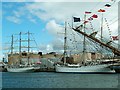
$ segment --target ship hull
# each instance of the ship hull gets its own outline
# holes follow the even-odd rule
[[[120,73],[120,65],[113,65],[110,67],[116,71],[116,73]]]
[[[32,72],[34,68],[35,67],[25,67],[23,68],[7,68],[7,71],[10,72]]]
[[[55,68],[56,72],[70,73],[115,73],[115,70],[110,70],[112,69],[108,68],[108,65],[94,65],[88,66],[74,67],[70,67],[66,66],[56,65]]]

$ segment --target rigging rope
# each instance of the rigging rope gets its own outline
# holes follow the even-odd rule
[[[95,31],[93,27],[92,22],[90,20],[90,25],[93,32]]]
[[[111,30],[110,29],[106,18],[104,18],[108,29],[110,38],[112,40]]]

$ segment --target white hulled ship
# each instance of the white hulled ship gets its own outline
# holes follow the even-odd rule
[[[22,66],[18,66],[16,67],[7,67],[7,71],[10,72],[32,72],[34,68],[35,67],[30,66],[26,66],[20,67]]]
[[[29,32],[24,34],[28,35],[28,40],[22,40],[21,37],[21,33],[22,35],[21,31],[20,33],[19,36],[20,34],[19,45],[19,53],[13,53],[13,47],[14,49],[13,45],[14,41],[13,40],[13,35],[12,35],[11,50],[11,54],[8,54],[8,62],[7,71],[10,72],[29,72],[33,71],[34,68],[33,65],[30,64],[30,52],[29,51],[31,47],[30,46],[30,41],[29,36],[30,38],[29,34],[31,34]],[[26,47],[22,47],[21,44],[22,41],[25,41],[23,42],[27,41],[28,42],[28,46]],[[23,48],[27,48],[28,50],[28,52],[22,51],[21,49]],[[24,63],[22,61],[22,59],[28,60]]]
[[[115,70],[114,70],[110,68],[111,63],[107,63],[107,64],[100,62],[101,60],[98,62],[97,61],[92,64],[86,64],[85,55],[86,57],[85,52],[86,54],[85,49],[86,51],[85,46],[85,42],[84,42],[83,43],[83,56],[84,57],[80,58],[82,62],[77,64],[67,63],[67,56],[68,58],[67,53],[67,46],[66,42],[67,38],[66,31],[66,25],[67,25],[65,22],[65,30],[64,45],[64,49],[63,62],[61,63],[56,64],[55,68],[56,72],[67,73],[115,73]],[[120,55],[120,51],[113,47],[108,45],[109,44],[106,44],[102,42],[96,38],[95,39],[95,34],[97,33],[93,33],[90,35],[86,34],[88,33],[83,32],[80,30],[78,29],[80,28],[72,28],[73,30],[83,35],[84,37],[84,41],[86,40],[85,39],[86,37],[98,43],[102,46],[106,47],[114,51],[113,52],[113,53],[119,55]],[[85,26],[84,24],[84,28],[85,30]],[[90,61],[91,63],[94,61]],[[68,59],[69,61],[69,58]]]
[[[66,65],[61,65],[57,64],[56,67],[56,72],[62,72],[66,73],[64,72],[69,73],[115,73],[115,71],[110,69],[108,66],[110,65],[105,64],[101,65],[103,64],[97,65],[91,65],[83,66],[85,65],[81,66],[71,65],[72,66]]]

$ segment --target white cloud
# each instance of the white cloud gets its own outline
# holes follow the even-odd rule
[[[13,14],[14,16],[19,18],[25,14],[24,8],[20,7],[22,8],[18,8],[20,9],[15,11],[14,9]]]
[[[32,16],[28,16],[29,21],[30,21],[34,23],[36,23],[36,18],[35,20]]]
[[[69,19],[70,21],[71,19],[71,17],[74,16],[78,16],[82,18],[83,18],[84,11],[87,10],[88,7],[93,7],[94,3],[92,6],[91,4],[82,2],[83,3],[74,3],[76,2],[72,3],[68,2],[56,3],[55,2],[51,3],[45,3],[41,2],[43,3],[35,3],[26,5],[26,7],[30,12],[32,14],[43,20],[47,20],[46,21],[50,19],[54,19],[58,22],[64,22],[64,21]],[[84,9],[80,7],[85,7]]]
[[[2,50],[10,50],[11,49],[10,46],[5,46],[0,49]]]
[[[64,33],[64,29],[63,26],[60,25],[55,22],[55,20],[52,20],[48,22],[46,26],[47,31],[52,34],[56,36],[57,36],[57,37],[62,35],[62,37]]]
[[[104,6],[106,3],[99,2],[99,7],[95,6],[98,5],[98,2],[79,2],[81,3],[75,2],[70,3],[72,2],[36,2],[34,3],[26,3],[25,6],[20,7],[18,10],[19,11],[13,11],[13,12],[16,17],[19,17],[24,14],[23,13],[28,16],[32,15],[37,17],[42,20],[47,22],[52,19],[53,20],[55,20],[57,22],[62,23],[66,21],[71,22],[72,16],[76,16],[81,18],[82,20],[84,17],[84,12],[87,10],[92,10],[93,14],[98,14],[99,18],[96,20],[100,19],[101,15],[100,13],[97,13],[97,10],[101,8],[105,8],[106,10],[106,13],[103,15],[106,17],[112,17],[116,15],[117,15],[118,10],[117,8],[117,4],[113,4],[112,8],[106,8]],[[29,20],[35,22],[35,19],[33,18],[29,18]],[[88,18],[90,16],[89,14]],[[112,14],[113,13],[115,14]],[[97,26],[98,28],[98,25]]]
[[[98,30],[100,29],[100,26],[97,25],[100,24],[101,17],[101,13],[96,12],[101,8],[105,9],[107,11],[103,14],[105,15],[103,16],[108,18],[108,20],[113,19],[110,17],[115,17],[115,16],[117,17],[118,10],[117,5],[117,3],[113,4],[112,7],[113,8],[106,8],[103,6],[107,3],[101,3],[103,2],[99,3],[99,6],[99,7],[96,6],[98,3],[94,2],[90,4],[90,1],[89,3],[87,2],[88,3],[83,2],[79,3],[75,2],[74,3],[66,2],[57,3],[57,2],[50,3],[49,1],[49,3],[45,2],[47,3],[43,2],[39,2],[37,3],[27,4],[26,7],[32,15],[36,16],[42,20],[48,22],[50,22],[51,19],[58,23],[64,23],[66,21],[71,23],[72,19],[72,16],[76,16],[81,18],[83,21],[84,17],[84,13],[87,9],[88,11],[94,8],[95,9],[91,12],[94,12],[91,14],[97,14],[98,16],[98,17],[96,20],[95,18],[93,22],[92,22],[94,26],[95,29]],[[87,17],[89,17],[92,15],[87,15]],[[85,8],[80,8],[83,7]],[[112,14],[113,13],[115,14]]]
[[[54,51],[53,46],[53,45],[49,43],[50,44],[41,44],[39,47],[41,52],[42,51],[44,53],[54,52],[52,51]]]
[[[9,16],[7,17],[6,18],[6,19],[12,22],[19,24],[21,23],[21,20],[18,18],[14,16]]]
[[[49,44],[48,44],[46,49],[48,52],[52,52],[53,50],[53,46]]]
[[[55,36],[54,40],[51,42],[50,43],[52,46],[53,50],[57,52],[62,53],[64,48],[64,34],[65,28],[64,27],[66,26],[63,27],[59,24],[54,21],[56,20],[51,20],[51,21],[47,23],[46,28],[48,31],[50,33]],[[68,25],[67,28],[67,44],[68,50],[72,50],[72,53],[75,48],[79,48],[78,52],[79,51],[80,53],[80,48],[82,47],[79,47],[81,43],[78,43],[82,41],[81,39],[81,35],[79,35],[74,31],[72,29],[68,28]]]

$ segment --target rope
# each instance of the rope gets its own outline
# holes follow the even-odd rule
[[[32,34],[31,35],[33,38],[36,45],[38,52],[40,48],[38,46],[36,41],[35,40],[35,39]]]
[[[104,18],[108,29],[110,38],[112,41],[112,39],[111,36],[112,38],[110,27],[109,29],[109,25],[106,18]]]
[[[92,22],[90,20],[90,25],[93,32],[95,31],[93,27]]]

